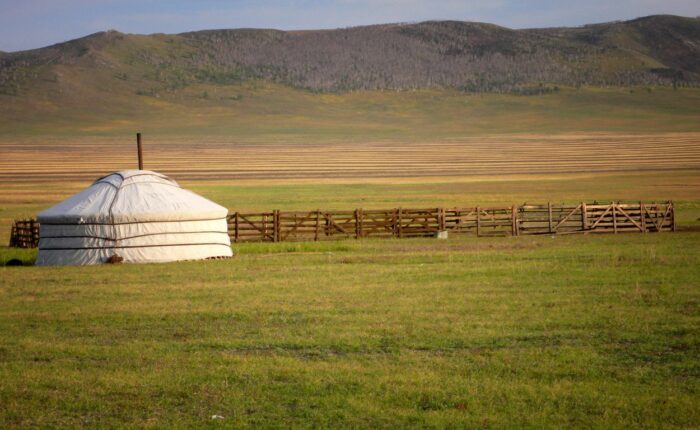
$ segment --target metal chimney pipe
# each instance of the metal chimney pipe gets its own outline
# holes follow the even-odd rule
[[[143,163],[142,148],[141,137],[141,133],[137,133],[136,135],[137,141],[138,161],[138,166],[139,170],[143,170]]]

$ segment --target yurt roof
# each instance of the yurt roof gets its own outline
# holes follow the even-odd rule
[[[220,219],[226,217],[227,209],[207,199],[180,187],[177,182],[160,173],[144,170],[124,170],[98,179],[89,187],[77,194],[38,214],[38,222],[46,224],[124,224],[142,222],[192,221]]]

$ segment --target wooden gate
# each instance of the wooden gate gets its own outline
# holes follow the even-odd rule
[[[641,202],[637,204],[623,204],[613,203],[606,205],[595,204],[586,206],[585,231],[590,232],[610,232],[614,233],[633,232],[660,232],[666,230],[675,231],[674,208],[671,202],[660,204],[655,203],[647,204]]]
[[[376,237],[391,237],[395,235],[397,218],[397,209],[379,210],[366,210],[358,209],[357,216],[357,238]]]
[[[324,228],[325,236],[329,237],[348,238],[358,237],[356,228],[357,222],[357,211],[335,211],[333,212],[323,212],[324,222]]]
[[[556,234],[580,232],[586,230],[585,219],[586,204],[582,203],[577,205],[553,205],[550,202],[546,205],[523,205],[518,208],[519,234],[525,235],[530,234]]]
[[[403,209],[401,208],[396,211],[395,220],[395,228],[394,235],[399,238],[410,237],[422,237],[435,235],[439,230],[444,229],[443,217],[443,210],[439,208],[432,209]]]
[[[242,213],[236,212],[228,216],[228,229],[231,240],[235,242],[254,241],[276,241],[275,230],[275,213]]]

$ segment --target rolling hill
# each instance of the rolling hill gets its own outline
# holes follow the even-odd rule
[[[108,31],[39,49],[0,54],[0,134],[57,130],[97,132],[157,123],[162,130],[187,124],[192,127],[211,124],[210,118],[215,118],[217,128],[223,123],[248,125],[283,113],[285,130],[305,124],[304,119],[317,118],[312,126],[324,127],[324,117],[333,124],[351,115],[370,120],[395,113],[396,120],[452,124],[460,118],[491,112],[508,117],[514,108],[526,120],[539,110],[563,124],[582,115],[594,123],[601,104],[618,108],[622,99],[632,103],[610,111],[629,119],[638,117],[633,108],[645,103],[651,103],[641,118],[688,113],[680,107],[696,105],[697,90],[662,97],[660,103],[638,93],[700,85],[700,19],[671,16],[653,16],[630,21],[589,25],[584,27],[513,30],[489,24],[449,21],[379,25],[332,30],[286,31],[252,29],[212,30],[178,34],[137,35]],[[546,101],[530,103],[501,99],[497,95],[553,96]],[[466,102],[463,96],[483,94],[477,103]],[[583,91],[585,95],[572,104],[572,93]],[[479,103],[490,106],[476,113]],[[698,111],[690,108],[691,122]],[[635,97],[626,96],[628,91],[638,91]],[[351,94],[366,91],[359,99]],[[388,90],[397,96],[383,95]]]
[[[700,19],[669,16],[652,16],[631,21],[591,25],[585,27],[513,30],[489,24],[451,21],[380,25],[321,31],[289,31],[244,29],[200,31],[175,35],[130,35],[109,31],[40,49],[8,54],[3,58],[0,69],[0,87],[5,94],[19,94],[36,79],[61,80],[57,66],[106,68],[113,71],[113,79],[134,80],[135,91],[154,92],[171,90],[197,82],[230,83],[252,78],[266,79],[300,88],[327,91],[367,89],[405,89],[445,86],[472,91],[522,91],[535,90],[544,84],[577,85],[613,85],[696,84],[700,81]]]

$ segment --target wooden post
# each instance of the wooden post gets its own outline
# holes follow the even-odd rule
[[[9,247],[13,247],[16,246],[16,237],[17,231],[16,222],[14,222],[11,228],[11,232],[9,244]]]
[[[443,208],[437,208],[438,214],[438,222],[439,226],[437,230],[442,231],[446,230],[445,213],[445,209]]]
[[[355,238],[358,239],[361,237],[361,208],[360,210],[359,208],[355,210]]]
[[[30,219],[29,224],[29,232],[27,240],[28,244],[28,247],[33,247],[34,243],[34,225],[35,221],[34,219]]]
[[[585,202],[582,202],[581,205],[582,226],[582,229],[584,232],[588,230],[589,226],[588,223],[587,210],[587,206]]]
[[[402,238],[402,209],[400,206],[398,209],[398,237],[401,238]]]
[[[239,237],[239,213],[235,211],[234,218],[234,242],[238,243]],[[264,241],[264,236],[263,239]]]
[[[280,214],[279,210],[274,210],[273,213],[273,242],[279,242],[280,236]]]
[[[477,237],[481,236],[480,235],[480,230],[481,212],[481,208],[479,207],[476,208],[477,216],[477,222],[476,229]]]
[[[552,217],[552,206],[551,202],[552,201],[548,202],[548,229],[550,234],[553,233],[552,222],[553,222]]]
[[[670,201],[669,200],[668,205],[670,205],[670,211],[669,215],[671,216],[672,226],[672,232],[676,232],[676,228],[675,211],[675,206],[674,206],[672,201]]]
[[[261,241],[263,241],[264,242],[267,236],[267,215],[263,214],[262,213],[261,220],[261,229],[262,231],[261,236]]]
[[[359,237],[361,237],[361,239],[364,235],[363,227],[363,219],[364,217],[362,208],[360,208],[358,214],[359,212]]]
[[[512,213],[512,219],[511,217],[512,223],[512,236],[518,236],[517,214],[517,206],[513,205],[511,209]]]
[[[143,170],[143,163],[142,148],[141,133],[136,133],[137,142],[138,162],[138,166],[139,170]]]
[[[315,236],[314,240],[317,241],[319,240],[320,228],[320,209],[317,209],[316,214],[316,223]]]
[[[614,234],[617,234],[617,216],[616,211],[617,213],[617,207],[615,203],[616,202],[611,202],[612,208],[613,224]]]
[[[648,232],[647,231],[646,226],[645,209],[644,204],[641,200],[639,203],[640,207],[640,221],[641,231],[644,233]]]
[[[359,218],[358,209],[355,209],[354,213],[355,223],[355,238],[358,239],[359,237]]]

